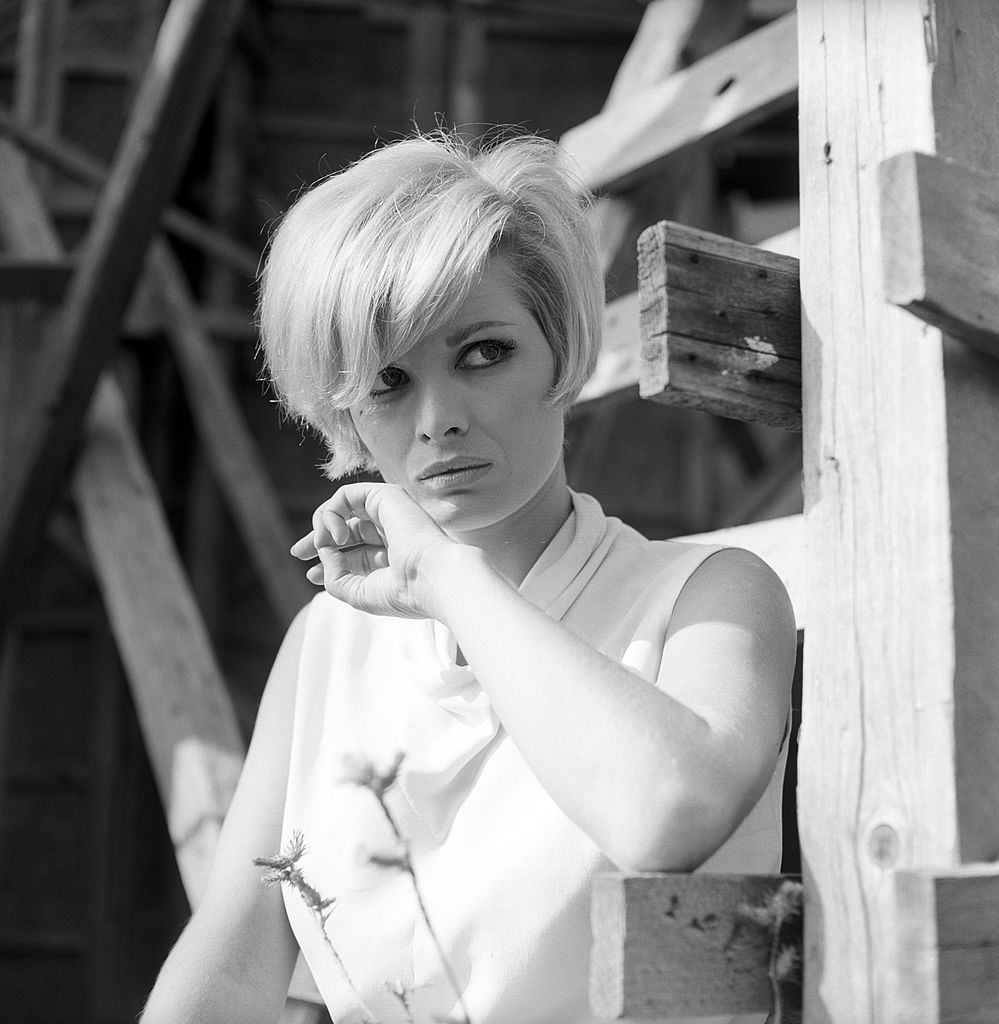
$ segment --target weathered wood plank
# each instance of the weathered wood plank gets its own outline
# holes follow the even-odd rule
[[[88,154],[63,138],[39,131],[12,117],[8,111],[0,104],[0,134],[9,136],[27,153],[73,180],[89,185],[98,190],[104,187],[108,172],[107,168]],[[161,214],[161,224],[169,232],[239,273],[252,277],[257,273],[259,255],[188,212],[175,207],[167,207]]]
[[[75,265],[73,259],[65,258],[57,261],[16,257],[0,253],[0,300],[34,298],[50,304],[57,303],[64,293]]]
[[[657,163],[688,146],[734,134],[794,103],[797,86],[796,34],[795,17],[792,13],[710,54],[688,68],[676,72],[666,81],[633,94],[626,110],[616,104],[563,135],[561,142],[578,164],[588,187],[598,191],[619,191],[641,177],[647,176]]]
[[[790,429],[800,429],[801,407],[800,307],[797,260],[670,222],[661,222],[646,230],[639,239],[639,289],[641,313],[640,395],[645,398]]]
[[[886,298],[933,325],[991,355],[999,356],[999,178],[941,158],[913,152],[893,156],[880,165],[881,234]]]
[[[178,176],[207,100],[215,71],[228,46],[242,0],[173,0],[163,23],[153,58],[127,123],[116,159],[89,231],[80,264],[63,305],[60,325],[45,353],[44,366],[24,404],[37,427],[17,459],[6,462],[5,501],[0,508],[0,576],[16,579],[23,558],[34,546],[49,508],[63,486],[86,409],[101,368],[115,343],[118,326],[139,271],[146,246]]]
[[[893,876],[896,870],[993,860],[999,849],[999,692],[995,684],[999,645],[999,362],[946,338],[886,301],[882,290],[878,166],[884,159],[913,150],[932,152],[994,173],[998,171],[999,7],[991,0],[965,0],[928,7],[923,1],[814,0],[799,5],[804,443],[809,602],[799,772],[799,820],[807,899],[805,1019],[833,1024],[905,1020],[907,948],[899,931]]]
[[[900,933],[908,954],[901,968],[905,982],[902,987],[904,1019],[911,1024],[945,1021],[954,1024],[993,1024],[999,1004],[999,865],[992,863],[967,865],[946,871],[921,870],[899,871],[896,878]]]
[[[591,952],[590,1003],[596,1015],[609,1019],[659,1019],[673,1017],[695,1017],[769,1010],[773,1002],[769,972],[772,932],[745,912],[747,908],[761,907],[783,882],[797,876],[678,874],[628,875],[609,873],[597,876],[592,889],[591,918],[594,941]]]
[[[233,709],[180,563],[153,483],[129,423],[123,395],[109,376],[98,387],[87,422],[86,443],[72,484],[85,535],[117,643],[125,665],[185,888],[193,905],[201,894],[222,822],[238,779],[245,752]]]
[[[235,398],[216,361],[210,341],[178,262],[164,241],[154,241],[148,262],[167,315],[164,325],[180,370],[194,421],[205,453],[227,500],[269,602],[278,620],[286,627],[315,592],[287,551],[296,537],[287,522],[256,445],[248,431]]]

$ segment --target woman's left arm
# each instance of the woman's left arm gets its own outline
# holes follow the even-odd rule
[[[657,687],[600,653],[524,599],[489,567],[473,548],[453,553],[461,567],[442,574],[441,612],[508,732],[548,793],[618,866],[630,870],[689,870],[701,863],[723,842],[759,798],[771,776],[786,723],[795,652],[794,620],[784,587],[765,563],[746,551],[727,549],[708,558],[683,587],[669,624]]]
[[[666,637],[657,687],[602,654],[526,600],[490,564],[479,548],[450,542],[408,497],[384,484],[345,486],[317,512],[314,534],[292,549],[302,558],[318,549],[324,567],[309,574],[335,596],[372,612],[433,616],[450,629],[507,731],[547,792],[619,867],[630,870],[689,870],[705,860],[728,836],[761,795],[773,771],[787,717],[795,648],[794,620],[785,590],[771,569],[749,552],[729,548],[710,556],[689,579],[677,599]],[[357,516],[370,549],[343,555],[331,546],[348,540],[345,523]],[[373,543],[385,537],[387,551]]]

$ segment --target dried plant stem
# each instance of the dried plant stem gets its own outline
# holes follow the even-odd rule
[[[442,967],[460,1008],[464,1019],[464,1024],[471,1024],[471,1019],[460,988],[449,961],[436,932],[431,923],[409,852],[408,846],[384,798],[383,792],[372,789],[373,794],[378,802],[396,840],[404,852],[401,862],[402,869],[409,875],[420,914],[436,949]]]
[[[360,993],[345,965],[343,960],[330,939],[325,929],[325,921],[318,921],[323,941],[332,955],[344,979],[351,990],[361,1009],[371,1024],[378,1024],[378,1019],[371,1010]]]

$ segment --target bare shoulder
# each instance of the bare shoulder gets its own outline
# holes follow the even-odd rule
[[[686,582],[677,599],[670,625],[670,634],[699,622],[731,623],[750,630],[762,639],[793,644],[795,631],[794,614],[786,588],[772,568],[756,554],[741,548],[722,548],[705,559]]]

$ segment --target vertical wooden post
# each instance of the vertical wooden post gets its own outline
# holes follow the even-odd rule
[[[947,867],[999,856],[999,556],[999,365],[886,303],[882,290],[877,171],[879,162],[904,150],[922,150],[994,172],[998,168],[999,6],[992,0],[803,0],[798,4],[800,69],[805,495],[810,588],[798,792],[806,902],[805,1015],[810,1024],[911,1021],[910,1007],[922,1005],[920,1021],[938,1021],[938,999],[913,993],[901,969],[912,953],[898,928],[895,877],[900,869]]]

